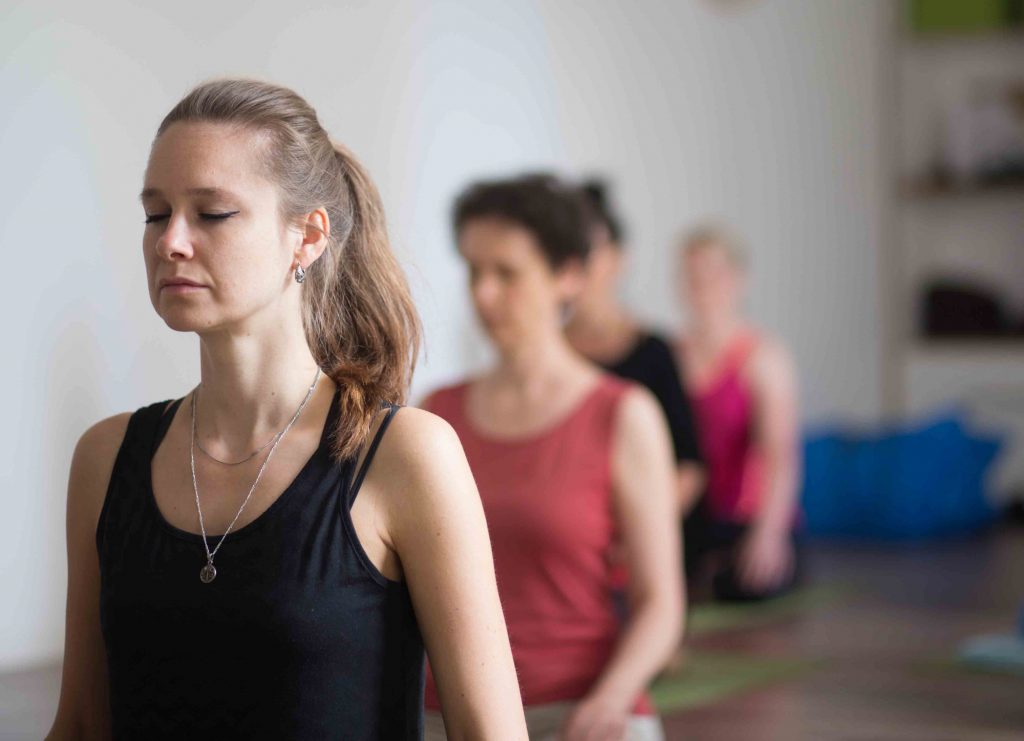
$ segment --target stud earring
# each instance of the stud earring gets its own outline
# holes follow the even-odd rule
[[[301,264],[296,267],[294,274],[295,281],[300,284],[304,282],[305,278],[305,271]]]

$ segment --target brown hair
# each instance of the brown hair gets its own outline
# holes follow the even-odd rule
[[[481,218],[498,218],[523,228],[530,232],[549,266],[556,271],[573,260],[585,261],[590,251],[589,224],[586,202],[580,190],[548,173],[534,173],[511,178],[475,182],[458,196],[454,206],[452,218],[457,239],[467,222]]]
[[[165,117],[157,130],[157,139],[175,122],[219,122],[252,130],[262,138],[266,173],[280,188],[282,218],[289,222],[321,206],[329,215],[331,230],[326,251],[307,269],[302,292],[303,323],[310,350],[321,367],[340,387],[340,410],[337,426],[332,432],[332,454],[338,461],[355,454],[367,437],[374,418],[383,402],[405,402],[420,343],[420,323],[403,273],[390,248],[380,196],[369,175],[346,148],[332,141],[318,120],[316,112],[301,96],[287,88],[256,80],[220,79],[203,83],[187,94]]]
[[[615,248],[621,250],[625,239],[625,228],[614,207],[609,193],[610,187],[606,180],[596,177],[584,181],[580,186],[587,202],[590,218],[599,225],[603,225],[607,230],[610,243]]]

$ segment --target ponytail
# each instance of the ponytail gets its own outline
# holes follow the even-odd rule
[[[310,347],[319,364],[340,388],[340,412],[331,450],[339,460],[355,454],[367,436],[380,404],[405,402],[419,347],[420,323],[403,273],[390,249],[380,195],[367,173],[345,146],[333,144],[335,156],[350,208],[338,250],[331,274],[316,270],[304,298],[304,325]]]

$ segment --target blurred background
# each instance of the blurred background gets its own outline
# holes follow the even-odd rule
[[[415,376],[413,400],[485,361],[448,222],[452,198],[472,178],[541,169],[607,178],[629,229],[629,267],[622,298],[639,316],[672,332],[683,320],[674,285],[676,236],[699,218],[724,218],[746,238],[752,259],[749,315],[788,343],[798,361],[807,471],[804,496],[812,586],[774,609],[708,613],[694,624],[694,672],[659,694],[670,738],[1018,738],[1024,727],[1024,660],[982,639],[1024,631],[1024,531],[1013,525],[1024,491],[1024,47],[1024,3],[1013,0],[702,0],[565,3],[552,1],[289,2],[8,2],[0,10],[0,237],[10,270],[0,301],[6,351],[0,454],[0,738],[40,738],[52,720],[62,646],[66,573],[63,523],[68,465],[78,435],[99,418],[186,393],[199,374],[195,339],[170,332],[150,308],[141,253],[142,211],[137,201],[150,141],[164,113],[193,85],[215,75],[257,76],[290,86],[312,102],[329,132],[355,150],[381,189],[396,250],[407,271],[425,325],[426,355]]]

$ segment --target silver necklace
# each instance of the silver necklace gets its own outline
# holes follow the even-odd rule
[[[274,442],[277,436],[275,435],[263,445],[245,458],[239,461],[231,462],[220,459],[210,453],[203,447],[198,439],[196,441],[196,447],[208,458],[220,464],[230,466],[236,466],[247,462],[256,456]]]
[[[208,544],[203,515],[201,509],[194,454],[196,443],[195,435],[196,429],[196,394],[198,386],[191,395],[191,429],[190,464],[196,504],[207,562],[200,571],[200,580],[204,583],[211,583],[217,575],[213,562],[214,557],[238,519],[257,486],[269,461],[281,440],[298,418],[311,397],[315,388],[321,372],[319,366],[313,381],[304,399],[285,428],[272,439],[273,444],[245,498],[232,521],[225,530],[215,548],[211,551]]]

